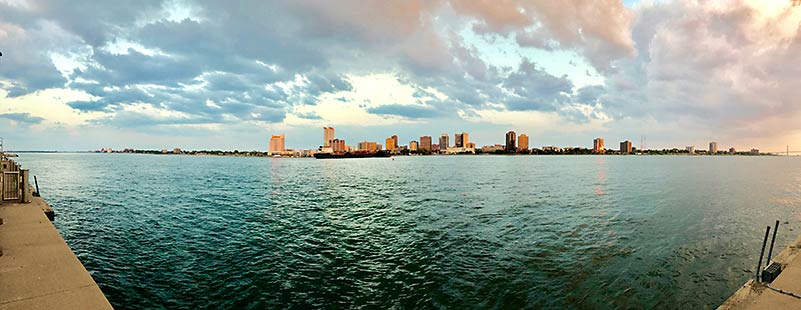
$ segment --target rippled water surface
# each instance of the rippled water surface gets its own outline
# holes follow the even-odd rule
[[[18,161],[38,177],[42,195],[53,205],[57,216],[54,223],[116,308],[198,308],[231,309],[292,308],[655,308],[703,309],[717,307],[753,273],[765,226],[782,220],[776,247],[782,248],[798,236],[801,220],[801,158],[773,157],[607,156],[466,156],[328,160],[99,154],[22,154]]]

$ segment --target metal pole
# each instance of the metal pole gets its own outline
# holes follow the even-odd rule
[[[766,265],[766,266],[770,264],[771,256],[772,256],[772,252],[774,245],[775,239],[777,234],[779,223],[779,221],[777,220],[774,227],[774,230],[767,258]]]
[[[34,176],[34,178],[36,190],[35,196],[40,197],[40,194],[38,185],[38,181],[36,176]],[[774,239],[775,237],[775,232],[774,234]],[[771,250],[772,248],[772,243],[771,245]],[[770,258],[770,255],[769,256]]]
[[[757,282],[761,282],[759,275],[762,267],[762,265],[761,265],[764,253],[764,251],[771,228],[770,226],[767,226],[767,228],[763,242],[757,267],[756,270],[756,274],[755,274]]]

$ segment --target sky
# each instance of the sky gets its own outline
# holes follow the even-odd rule
[[[611,149],[624,139],[649,148],[704,147],[713,140],[722,148],[770,150],[801,149],[801,60],[801,8],[790,1],[683,1],[546,0],[268,1],[82,1],[0,0],[0,134],[9,150],[93,150],[101,148],[267,150],[270,134],[285,134],[288,148],[313,149],[322,144],[324,126],[336,127],[336,136],[352,146],[361,141],[379,141],[397,133],[403,145],[424,135],[465,132],[479,145],[502,143],[507,130],[528,134],[533,148],[547,145],[591,147],[593,138],[602,137]]]

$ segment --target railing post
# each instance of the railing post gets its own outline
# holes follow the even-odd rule
[[[22,183],[20,187],[21,188],[21,192],[20,201],[24,203],[28,203],[31,202],[31,196],[29,192],[29,183],[28,181],[29,171],[26,169],[22,170],[20,170],[20,178]]]

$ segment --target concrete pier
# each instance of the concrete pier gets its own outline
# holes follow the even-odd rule
[[[51,222],[52,209],[41,197],[35,197],[25,188],[22,201],[0,201],[0,310],[13,309],[113,309],[110,304],[91,276],[69,247]]]
[[[764,283],[757,282],[753,279],[750,279],[723,304],[717,310],[754,309],[801,309],[801,298],[796,297],[778,292],[770,288]],[[771,261],[781,263],[782,270],[778,277],[770,284],[773,288],[780,289],[801,296],[801,254],[801,236],[794,241]]]

